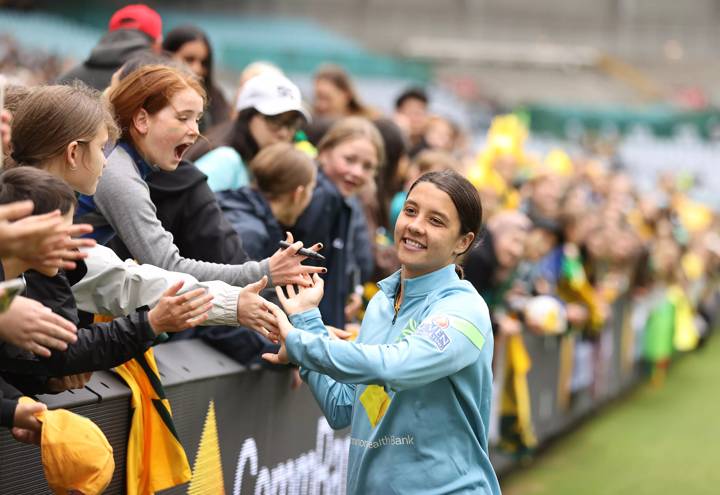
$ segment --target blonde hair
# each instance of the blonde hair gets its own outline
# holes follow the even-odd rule
[[[372,122],[365,118],[361,117],[346,117],[334,123],[322,138],[318,144],[318,154],[328,151],[347,141],[360,138],[367,138],[376,149],[378,164],[381,167],[385,161],[385,153],[383,140],[378,130]]]

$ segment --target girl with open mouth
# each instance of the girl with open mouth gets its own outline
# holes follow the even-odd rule
[[[111,87],[108,96],[121,130],[120,140],[108,157],[106,167],[95,194],[86,204],[82,220],[95,225],[95,231],[103,234],[104,238],[97,241],[105,243],[117,234],[136,261],[153,265],[169,270],[187,273],[202,281],[218,279],[237,286],[244,286],[266,277],[271,284],[305,284],[304,274],[323,273],[326,268],[301,265],[304,257],[296,254],[303,244],[297,241],[290,249],[276,251],[271,257],[258,262],[251,261],[238,265],[211,263],[183,257],[174,243],[172,234],[166,230],[158,218],[146,181],[150,172],[159,170],[170,172],[176,170],[188,149],[199,137],[198,123],[202,117],[206,99],[205,90],[193,75],[182,70],[163,65],[147,65],[136,70]]]

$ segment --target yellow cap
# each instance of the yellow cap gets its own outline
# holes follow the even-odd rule
[[[566,152],[558,148],[554,148],[549,152],[540,166],[535,171],[535,177],[541,177],[551,175],[566,177],[571,176],[573,172],[573,165],[572,161]]]
[[[513,114],[498,115],[492,120],[491,125],[488,131],[488,141],[500,144],[503,140],[495,141],[494,137],[501,136],[507,136],[512,142],[512,147],[518,149],[522,149],[526,140],[528,135],[528,131],[527,127],[517,115]]]
[[[35,415],[42,424],[41,443],[41,455],[46,479],[50,488],[55,494],[64,495],[78,491],[85,495],[101,494],[111,481],[115,466],[112,448],[100,428],[89,419],[63,409],[43,411]],[[33,400],[23,396],[20,401],[26,402]]]
[[[295,143],[295,148],[306,153],[310,158],[317,158],[317,150],[308,140],[302,140],[304,141],[299,141]]]

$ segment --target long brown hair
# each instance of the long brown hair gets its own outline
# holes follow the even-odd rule
[[[11,146],[11,157],[15,164],[37,165],[62,153],[69,143],[82,140],[89,141],[95,137],[100,126],[105,124],[111,141],[117,138],[118,130],[110,105],[100,92],[81,84],[77,84],[70,86],[53,85],[35,88],[18,107],[12,121]]]
[[[138,69],[131,73],[110,90],[108,97],[115,111],[123,139],[132,140],[130,132],[133,126],[133,118],[140,109],[145,109],[151,116],[167,106],[174,95],[186,89],[193,89],[202,97],[205,104],[207,98],[205,90],[197,78],[187,72],[163,65],[148,65]]]
[[[374,118],[376,113],[362,102],[347,72],[340,66],[333,64],[324,64],[314,73],[314,79],[317,80],[321,79],[329,82],[348,96],[348,114],[370,118]]]
[[[289,143],[276,143],[262,149],[251,162],[249,166],[254,178],[254,184],[267,198],[271,199],[296,190],[300,186],[308,186],[316,173],[316,166],[313,160],[304,152],[299,150]]]

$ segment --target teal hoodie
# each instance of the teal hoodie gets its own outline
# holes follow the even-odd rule
[[[431,273],[404,281],[404,296],[398,315],[394,310],[394,301],[400,279],[399,271],[379,283],[380,290],[369,303],[357,342],[330,339],[316,309],[290,316],[291,322],[298,329],[290,332],[286,341],[290,359],[301,366],[301,375],[310,386],[330,425],[337,430],[351,425],[347,494],[437,494],[460,493],[500,494],[500,488],[488,455],[488,433],[492,384],[493,337],[487,306],[470,283],[459,279],[452,264]]]

